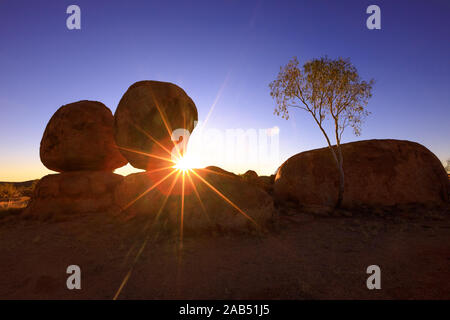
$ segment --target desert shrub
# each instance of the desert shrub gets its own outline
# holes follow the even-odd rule
[[[37,184],[39,180],[35,180],[29,185],[23,186],[19,188],[18,189],[18,190],[21,195],[21,196],[32,197]]]
[[[0,184],[0,198],[2,198],[6,199],[20,196],[20,192],[19,191],[14,185],[10,184]]]

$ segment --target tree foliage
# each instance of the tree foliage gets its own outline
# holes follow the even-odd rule
[[[300,70],[298,61],[295,56],[286,66],[280,69],[277,79],[270,84],[271,95],[276,101],[277,106],[274,113],[288,120],[290,107],[304,109],[310,113],[320,128],[329,117],[336,124],[339,138],[346,127],[351,126],[356,136],[361,134],[361,124],[369,113],[365,108],[370,97],[374,80],[368,82],[361,79],[355,67],[351,64],[350,60],[341,58],[334,60],[325,57],[308,61]]]
[[[277,103],[274,113],[288,120],[290,107],[302,109],[310,113],[324,135],[335,160],[340,173],[340,191],[338,199],[338,207],[342,200],[344,180],[342,165],[343,161],[340,143],[344,129],[350,126],[358,137],[361,133],[361,126],[365,119],[370,114],[366,109],[367,104],[372,95],[374,80],[366,81],[361,79],[356,69],[348,59],[339,58],[334,60],[327,57],[312,60],[307,62],[300,69],[298,60],[295,56],[286,66],[282,67],[276,79],[270,85],[270,93]],[[329,120],[332,122],[334,128],[333,132],[336,142],[336,147],[333,147],[329,135],[325,130],[324,123]]]

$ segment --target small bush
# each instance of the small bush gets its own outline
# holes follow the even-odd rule
[[[11,198],[18,197],[22,194],[19,191],[14,185],[10,184],[0,184],[0,198],[8,199]]]

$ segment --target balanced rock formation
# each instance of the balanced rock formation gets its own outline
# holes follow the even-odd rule
[[[183,230],[189,231],[214,230],[244,230],[252,227],[257,229],[265,225],[272,219],[274,211],[272,198],[262,189],[246,182],[238,176],[232,174],[228,174],[225,170],[217,171],[207,168],[203,169],[197,169],[193,172],[185,173],[183,178],[183,172],[171,169],[154,172],[135,173],[125,177],[115,190],[116,203],[129,215],[148,215],[153,222],[179,230],[183,221]]]
[[[370,207],[389,206],[409,204],[442,205],[448,201],[449,182],[443,166],[437,157],[425,147],[415,142],[395,140],[366,140],[341,145],[344,159],[345,186],[343,207]],[[338,172],[329,148],[323,148],[300,153],[288,159],[279,169],[275,178],[274,190],[277,201],[282,202],[292,200],[303,206],[334,206],[337,200],[338,188]]]
[[[122,180],[123,176],[109,172],[101,171],[75,171],[57,174],[51,174],[44,177],[37,183],[31,201],[26,209],[25,214],[41,218],[57,217],[77,214],[103,212],[112,212],[120,210],[115,204],[113,197],[113,192],[115,188]]]
[[[185,129],[191,133],[198,118],[196,106],[190,97],[186,94],[184,90],[172,83],[155,81],[141,81],[131,85],[121,99],[115,113],[115,139],[122,153],[132,166],[145,170],[170,165],[170,162],[163,159],[171,159],[171,153],[174,148],[174,143],[171,136],[175,129]]]
[[[84,100],[62,106],[57,110],[48,123],[41,141],[40,150],[40,157],[43,164],[51,170],[59,172],[86,170],[97,170],[112,171],[117,168],[121,167],[127,163],[125,159],[118,150],[114,140],[113,130],[114,120],[112,113],[102,102]]]

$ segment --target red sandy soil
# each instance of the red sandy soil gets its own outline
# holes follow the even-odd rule
[[[225,233],[210,235],[185,235],[181,251],[175,234],[160,234],[157,239],[155,230],[142,234],[142,226],[145,218],[135,218],[128,221],[105,214],[97,214],[73,217],[65,221],[42,221],[24,220],[19,214],[0,218],[0,299],[112,299],[129,271],[138,250],[148,235],[150,239],[134,267],[128,281],[119,295],[119,299],[450,299],[450,209],[438,211],[425,211],[412,214],[373,216],[354,213],[352,217],[320,217],[294,212],[285,215],[267,232],[262,234],[253,232],[238,234]],[[67,290],[66,285],[66,267],[73,264],[81,266],[82,290]],[[373,264],[381,266],[381,290],[368,290],[366,286],[366,267]]]

